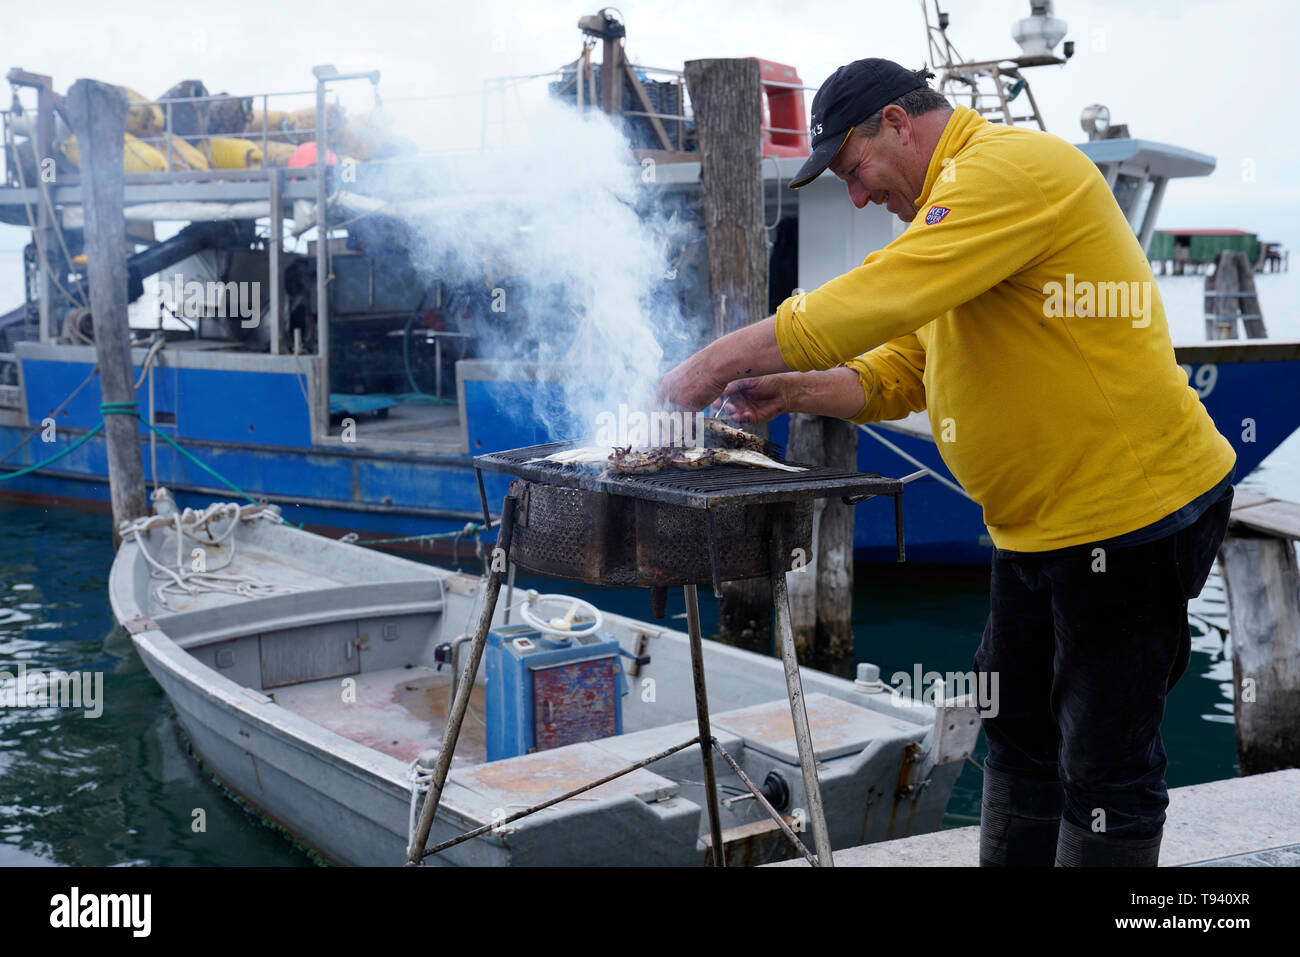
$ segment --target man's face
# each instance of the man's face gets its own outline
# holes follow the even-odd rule
[[[911,128],[904,131],[886,122],[875,136],[869,139],[852,134],[828,166],[847,186],[851,201],[860,209],[871,203],[881,204],[906,223],[912,221],[917,213],[914,201],[919,193],[920,184],[909,184],[906,144],[911,138]]]

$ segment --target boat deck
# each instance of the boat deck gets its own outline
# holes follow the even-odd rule
[[[342,704],[340,694],[340,679],[336,677],[274,689],[273,698],[280,706],[342,736],[409,764],[423,751],[440,746],[450,700],[451,668],[438,671],[426,665],[364,673],[355,676],[356,703]],[[451,768],[481,765],[486,761],[483,715],[483,685],[477,683],[470,700],[469,716],[463,724]]]
[[[228,565],[222,565],[229,553],[228,544],[205,546],[207,565],[217,575],[246,576],[254,581],[293,591],[310,591],[352,584],[344,569],[325,569],[301,557],[251,544],[241,538],[233,561]],[[203,591],[193,594],[171,591],[167,592],[165,605],[159,604],[154,594],[155,588],[169,580],[156,571],[149,585],[149,617],[164,618],[169,615],[222,607],[232,603],[231,595],[222,591]],[[166,561],[174,561],[174,535],[159,549]],[[197,546],[191,538],[185,541],[186,555]]]

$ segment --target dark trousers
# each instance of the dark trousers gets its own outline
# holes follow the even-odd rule
[[[1186,603],[1201,591],[1226,530],[1232,499],[1231,488],[1193,524],[1162,539],[1132,547],[1086,545],[1040,553],[995,552],[992,567],[990,614],[973,670],[998,674],[997,714],[982,720],[989,747],[986,765],[1009,775],[1041,781],[1060,780],[1065,792],[1064,817],[1078,826],[1121,839],[1149,839],[1162,831],[1168,800],[1164,775],[1167,763],[1160,733],[1166,695],[1186,670],[1191,645]]]

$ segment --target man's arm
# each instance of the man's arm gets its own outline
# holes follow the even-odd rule
[[[846,417],[859,424],[904,418],[911,412],[923,411],[927,407],[924,381],[925,351],[917,335],[913,333],[899,338],[848,361],[845,365],[858,375],[865,398],[863,406],[856,414]]]
[[[912,334],[893,341],[834,369],[807,373],[785,373],[738,380],[727,386],[723,396],[730,417],[743,424],[766,422],[784,413],[799,412],[841,418],[864,424],[881,420],[902,418],[912,411],[922,411],[926,405],[923,378],[925,358],[924,349],[916,335]]]
[[[699,351],[665,375],[659,384],[658,397],[661,404],[682,406],[693,411],[705,408],[719,397],[730,381],[790,371],[781,356],[775,333],[776,316],[772,316],[725,335]]]
[[[787,299],[777,310],[775,328],[783,361],[789,368],[801,371],[827,369],[913,332],[927,322],[976,297],[1016,273],[1049,249],[1056,227],[1057,214],[1032,178],[1003,158],[977,154],[964,161],[950,182],[937,182],[915,220],[899,238],[868,256],[863,264],[805,294]],[[924,216],[934,206],[948,210],[932,224]]]
[[[952,181],[937,183],[918,216],[934,205],[951,210],[937,223],[914,222],[899,238],[867,257],[863,264],[809,292],[786,300],[772,317],[722,337],[671,371],[660,383],[660,402],[701,410],[719,397],[730,380],[791,371],[829,370],[883,344],[907,337],[928,321],[977,296],[1018,271],[1047,248],[1056,229],[1056,215],[1032,178],[1003,159],[977,156],[967,160]]]

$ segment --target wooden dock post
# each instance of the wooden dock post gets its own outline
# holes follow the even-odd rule
[[[806,570],[788,575],[788,590],[797,650],[816,667],[847,675],[853,663],[852,602],[853,576],[853,507],[829,498],[815,503],[812,550]],[[857,429],[853,423],[833,418],[796,413],[791,416],[788,456],[792,461],[856,471]]]
[[[1253,266],[1244,252],[1238,251],[1233,253],[1240,293],[1238,300],[1243,327],[1247,338],[1252,339],[1268,338],[1255,285]]]
[[[806,557],[807,563],[787,575],[787,590],[795,647],[802,660],[809,660],[816,646],[817,610],[817,590],[816,557],[819,553],[818,530],[820,519],[826,500],[818,498],[814,504],[811,547],[812,555]],[[820,466],[823,452],[821,417],[804,413],[791,413],[786,453],[788,460]]]
[[[854,654],[854,640],[852,626],[854,507],[837,498],[826,500],[818,520],[817,545],[817,607],[816,654],[829,671],[846,674],[852,669]],[[855,424],[845,420],[823,417],[823,465],[852,472],[857,470],[857,448],[858,430]]]
[[[1235,260],[1231,250],[1221,250],[1215,260],[1213,274],[1207,273],[1205,281],[1205,312],[1206,336],[1208,340],[1238,339],[1237,321],[1239,309],[1238,295],[1239,287]]]
[[[1300,571],[1297,567],[1295,541],[1300,538],[1300,506],[1238,490],[1229,529],[1219,553],[1219,564],[1227,592],[1233,661],[1234,711],[1237,754],[1241,774],[1247,775],[1300,766]]]
[[[752,59],[706,59],[685,62],[685,78],[694,109],[701,154],[701,173],[714,339],[767,316],[768,255],[766,240],[762,170],[762,88],[759,62]],[[771,646],[771,585],[765,578],[724,584],[720,602],[720,631],[727,639],[742,646],[767,653]]]
[[[112,85],[81,78],[73,84],[64,102],[64,111],[77,138],[81,158],[80,176],[90,297],[102,402],[127,407],[135,402],[127,307],[127,285],[123,155],[127,106],[124,94]],[[148,514],[137,418],[120,413],[104,416],[115,547],[119,540],[118,529],[122,521]]]

